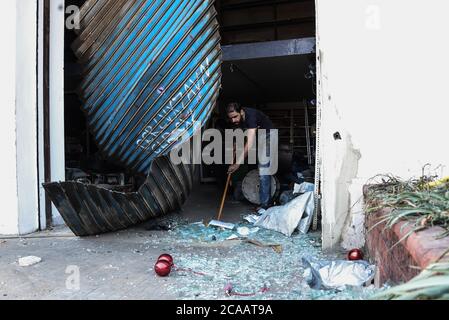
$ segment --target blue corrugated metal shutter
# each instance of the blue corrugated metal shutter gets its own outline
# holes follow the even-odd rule
[[[110,159],[138,172],[148,172],[151,161],[161,155],[166,155],[181,138],[187,139],[206,122],[215,104],[219,92],[221,77],[221,58],[220,39],[213,1],[193,0],[161,1],[126,0],[122,1],[97,1],[87,1],[82,10],[81,23],[82,28],[73,48],[83,66],[83,80],[79,89],[90,128],[101,149]]]
[[[221,55],[220,40],[213,1],[185,0],[170,1],[126,0],[88,0],[81,9],[81,28],[78,32],[78,38],[72,46],[83,68],[83,79],[79,90],[89,127],[103,153],[110,159],[137,173],[147,174],[147,179],[137,192],[129,193],[116,192],[92,185],[75,182],[49,183],[44,186],[47,193],[72,231],[79,236],[91,235],[122,229],[174,210],[180,207],[191,191],[193,178],[193,165],[174,165],[166,155],[174,146],[187,140],[206,123],[218,97],[221,80]]]

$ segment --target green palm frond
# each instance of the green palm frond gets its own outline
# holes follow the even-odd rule
[[[449,236],[449,183],[440,184],[436,187],[429,187],[432,178],[424,177],[415,180],[403,181],[395,176],[380,176],[383,182],[369,188],[366,198],[366,213],[371,214],[385,208],[391,209],[380,216],[370,231],[379,225],[384,223],[386,229],[391,228],[399,222],[405,222],[401,228],[410,228],[406,235],[401,238],[390,250],[413,233],[430,226],[441,226],[445,231],[435,239]],[[449,299],[449,262],[434,263],[424,270],[416,277],[406,283],[386,290],[372,297],[374,299],[414,300],[439,299]],[[442,256],[449,253],[449,249]]]
[[[449,235],[449,182],[430,189],[427,184],[433,180],[428,177],[423,177],[413,180],[403,181],[396,177],[387,175],[387,176],[376,176],[384,181],[380,184],[374,185],[369,188],[366,198],[366,213],[371,214],[376,212],[381,209],[387,208],[391,209],[388,213],[381,216],[374,226],[370,228],[369,232],[379,225],[385,223],[385,228],[391,228],[397,223],[401,221],[410,222],[413,226],[412,228],[416,231],[428,226],[440,226],[446,231],[439,237],[444,237]]]
[[[443,299],[445,300],[449,298],[449,263],[445,262],[443,263],[437,263],[430,266],[423,271],[417,276],[408,282],[404,284],[388,289],[372,297],[372,299],[381,300],[379,299],[396,300],[418,300],[439,299]]]

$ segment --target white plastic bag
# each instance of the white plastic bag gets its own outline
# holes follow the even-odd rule
[[[332,289],[343,290],[347,286],[362,286],[367,285],[374,279],[375,273],[375,266],[361,260],[353,261],[340,260],[334,261],[328,261],[324,260],[320,261],[315,261],[314,259],[305,257],[302,259],[305,269],[305,278],[310,287],[314,289]]]
[[[301,233],[307,233],[310,226],[314,210],[314,196],[313,192],[308,192],[298,197],[283,206],[272,207],[266,210],[266,212],[253,224],[256,226],[277,231],[282,233],[287,236],[291,236],[295,229],[299,228]]]

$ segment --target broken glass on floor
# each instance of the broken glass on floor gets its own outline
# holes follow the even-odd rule
[[[316,290],[309,287],[305,278],[305,268],[302,262],[303,257],[312,257],[319,260],[337,260],[342,258],[336,254],[326,255],[321,250],[321,237],[320,233],[301,234],[297,232],[289,238],[277,232],[265,229],[261,229],[242,238],[235,230],[222,229],[214,227],[207,227],[201,223],[196,223],[182,226],[169,232],[169,236],[163,238],[160,242],[166,242],[167,246],[176,242],[177,246],[172,246],[172,254],[177,270],[170,274],[171,280],[168,284],[167,289],[180,299],[201,299],[208,300],[215,299],[298,300],[331,299],[351,300],[356,299],[367,299],[379,290],[372,286],[356,288],[350,287],[343,290]],[[252,227],[247,223],[236,224],[236,227]],[[273,250],[277,247],[283,250]],[[231,292],[226,291],[232,288]]]

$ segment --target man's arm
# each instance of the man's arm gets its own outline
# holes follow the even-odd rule
[[[239,155],[237,155],[237,158],[235,164],[234,164],[229,167],[228,174],[231,174],[238,170],[239,166],[244,162],[244,160],[248,155],[249,151],[253,146],[256,139],[256,134],[257,128],[252,128],[254,129],[249,129],[247,130],[248,134],[248,138],[246,143],[245,144],[243,152]]]

